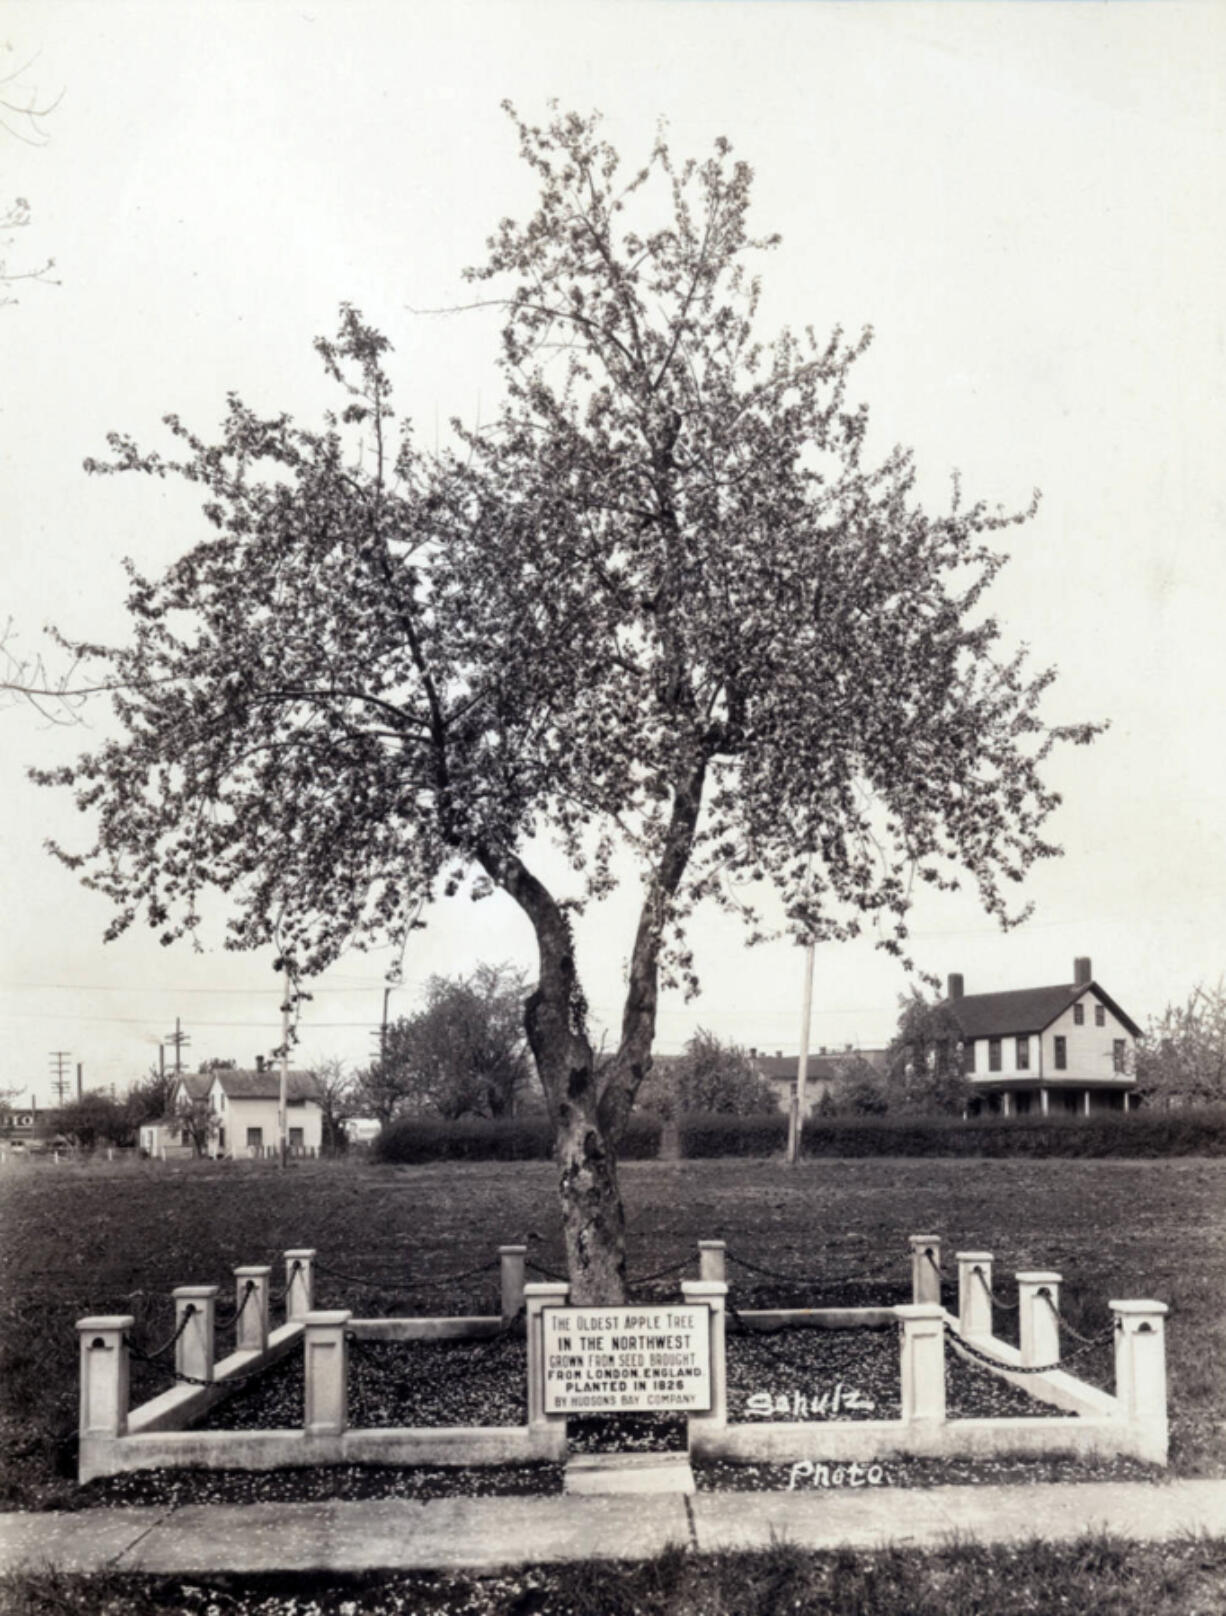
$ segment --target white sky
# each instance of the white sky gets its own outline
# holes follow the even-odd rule
[[[491,322],[482,316],[422,317],[410,312],[464,300],[460,275],[500,216],[528,212],[534,191],[499,101],[543,118],[547,100],[602,113],[628,164],[645,152],[662,115],[677,153],[701,155],[721,132],[757,169],[755,226],[785,239],[765,265],[768,322],[877,328],[859,377],[879,445],[912,443],[937,503],[956,465],[970,494],[1021,506],[1041,487],[1040,516],[1009,539],[1014,558],[994,593],[1008,636],[1063,672],[1048,715],[1113,720],[1094,748],[1063,753],[1051,774],[1066,799],[1054,828],[1068,855],[1034,875],[1035,921],[1004,937],[965,901],[935,898],[915,915],[919,964],[940,974],[961,969],[971,992],[1071,979],[1073,955],[1091,954],[1097,977],[1138,1021],[1225,969],[1221,605],[1226,584],[1222,281],[1226,8],[1212,4],[828,4],[693,0],[549,4],[247,0],[247,4],[7,3],[0,6],[0,61],[26,93],[60,101],[39,149],[0,134],[0,199],[28,196],[35,216],[19,251],[56,256],[59,287],[30,287],[0,315],[0,516],[5,602],[27,651],[47,620],[89,639],[123,634],[121,556],[153,568],[190,545],[201,524],[180,491],[138,479],[87,479],[80,466],[118,428],[155,447],[170,409],[210,434],[233,388],[257,407],[315,416],[326,394],[310,344],[351,300],[394,340],[400,403],[427,444],[452,413],[473,417],[496,396]],[[11,710],[0,715],[0,1080],[48,1098],[50,1050],[84,1063],[87,1084],[126,1084],[145,1070],[178,1014],[192,1038],[189,1055],[251,1058],[278,1040],[277,987],[267,960],[160,948],[146,932],[103,947],[107,909],[40,851],[43,836],[84,837],[65,797],[28,785],[23,767],[72,756],[89,737]],[[797,1047],[802,957],[785,942],[746,953],[732,924],[712,915],[695,927],[702,999],[665,998],[658,1048],[675,1050],[698,1023],[763,1049]],[[886,1041],[905,978],[867,943],[819,950],[814,1044]],[[412,1008],[414,982],[490,959],[533,960],[528,924],[502,899],[439,906],[411,952],[392,1013]],[[302,1054],[367,1058],[386,960],[353,955],[325,981],[302,1026]],[[634,912],[627,892],[580,930],[581,962],[597,1014],[615,1026]]]

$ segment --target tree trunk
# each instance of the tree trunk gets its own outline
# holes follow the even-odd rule
[[[633,951],[620,1048],[600,1072],[586,1027],[586,1004],[580,987],[569,920],[552,895],[515,855],[478,854],[486,871],[506,889],[532,921],[539,950],[540,979],[525,1008],[525,1026],[550,1111],[572,1302],[615,1304],[626,1300],[625,1221],[617,1170],[617,1148],[638,1088],[650,1068],[658,998],[659,957],[670,905],[684,872],[693,843],[706,769],[706,757],[700,757],[675,789],[672,815],[659,865],[644,900]]]

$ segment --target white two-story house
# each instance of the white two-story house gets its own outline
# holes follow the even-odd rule
[[[1089,1115],[1106,1110],[1128,1111],[1135,1086],[1135,1048],[1141,1029],[1095,980],[1088,956],[1074,960],[1074,981],[1060,985],[981,994],[965,994],[962,975],[949,976],[947,997],[942,1004],[962,1032],[964,1068],[974,1087],[969,1112],[1023,1115],[1028,1113]]]

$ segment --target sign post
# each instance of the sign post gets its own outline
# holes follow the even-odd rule
[[[710,1411],[712,1399],[710,1308],[705,1304],[662,1303],[615,1306],[551,1306],[543,1309],[544,1413],[582,1415],[601,1412]]]

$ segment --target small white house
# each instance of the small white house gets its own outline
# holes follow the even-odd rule
[[[215,1158],[252,1159],[278,1154],[280,1070],[259,1060],[254,1070],[225,1069],[203,1074],[182,1074],[175,1088],[168,1117],[141,1127],[141,1147],[153,1155],[189,1155],[193,1153],[193,1131],[185,1114],[203,1108],[208,1114],[208,1136],[204,1143],[205,1153]],[[323,1113],[317,1080],[313,1073],[290,1070],[287,1075],[287,1142],[292,1155],[318,1155],[323,1144]]]

